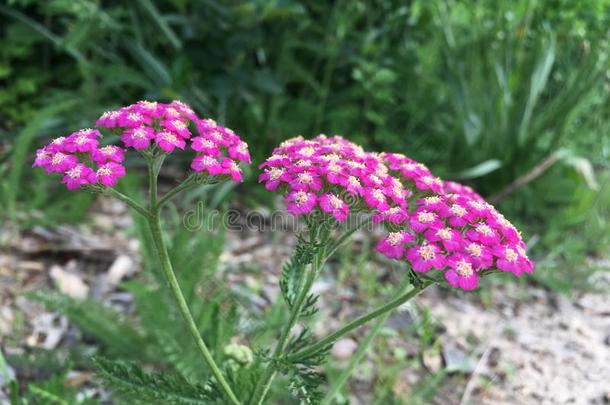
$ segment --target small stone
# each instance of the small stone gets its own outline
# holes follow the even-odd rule
[[[56,314],[49,313],[45,313],[34,318],[32,322],[33,330],[32,334],[26,339],[26,344],[31,347],[39,347],[47,350],[51,350],[55,349],[67,331],[68,325],[67,319]]]
[[[354,353],[358,346],[358,345],[353,339],[345,338],[346,339],[341,339],[336,342],[331,351],[333,357],[339,360],[346,360]]]
[[[51,267],[50,276],[59,290],[63,293],[75,299],[85,299],[88,295],[89,287],[77,274],[65,271],[62,267],[55,265]]]
[[[474,371],[475,365],[471,358],[468,357],[467,354],[456,345],[452,343],[447,343],[442,346],[442,354],[445,365],[446,370],[449,372],[457,372],[470,373]]]
[[[438,349],[431,348],[424,351],[421,356],[422,364],[430,373],[434,373],[440,371],[442,368],[442,357]]]
[[[107,277],[106,281],[113,286],[117,286],[122,280],[126,275],[130,274],[134,268],[133,261],[129,256],[125,255],[119,255],[115,260],[109,269],[107,273]]]

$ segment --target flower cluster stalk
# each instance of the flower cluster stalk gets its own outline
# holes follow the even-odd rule
[[[162,235],[160,225],[159,211],[155,210],[148,222],[161,266],[168,283],[168,286],[177,302],[178,308],[183,317],[187,327],[195,342],[204,360],[211,370],[214,376],[222,388],[226,396],[230,399],[231,403],[236,404],[240,403],[232,391],[213,358],[201,336],[191,314],[172,267]]]
[[[420,286],[410,289],[396,298],[370,312],[355,319],[336,331],[330,334],[313,344],[292,355],[288,356],[287,360],[294,362],[307,358],[333,345],[340,338],[370,321],[398,307],[421,293],[426,288],[434,282],[426,281]]]
[[[225,395],[232,405],[240,405],[239,401],[224,377],[200,334],[174,272],[163,237],[161,226],[160,217],[162,206],[168,200],[167,195],[158,200],[157,189],[157,177],[162,161],[162,157],[151,157],[147,159],[149,182],[149,206],[147,210],[129,197],[112,188],[106,189],[109,194],[123,201],[140,214],[146,218],[158,258],[169,288],[176,301],[178,308],[191,335],[203,359],[210,369]],[[185,188],[177,187],[170,197],[172,197]]]

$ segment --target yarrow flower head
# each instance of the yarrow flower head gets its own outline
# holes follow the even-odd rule
[[[469,187],[454,182],[445,182],[441,184],[443,193],[422,198],[417,201],[410,215],[408,223],[399,233],[408,235],[404,243],[390,244],[389,240],[397,241],[394,231],[378,243],[377,250],[391,259],[406,260],[416,272],[428,272],[433,269],[442,271],[446,280],[451,286],[465,290],[472,290],[478,286],[479,277],[485,273],[495,270],[512,273],[517,276],[533,272],[533,264],[526,255],[525,244],[516,228],[490,204]]]
[[[187,104],[177,101],[167,103],[140,101],[134,104],[111,111],[106,112],[97,120],[96,125],[119,136],[123,145],[100,145],[101,132],[97,129],[82,129],[64,137],[59,137],[37,151],[33,167],[42,167],[48,173],[64,173],[63,181],[70,190],[89,185],[112,187],[126,172],[122,163],[125,157],[125,150],[131,148],[149,156],[157,154],[168,154],[177,149],[183,150],[189,147],[196,153],[190,167],[196,172],[204,172],[208,177],[223,176],[237,182],[242,181],[242,172],[239,166],[240,162],[250,163],[249,147],[231,130],[216,124],[212,119],[200,119]]]
[[[308,141],[302,137],[293,138],[282,143],[260,167],[263,171],[259,177],[259,182],[264,183],[267,190],[276,191],[285,196],[288,211],[296,215],[307,215],[317,209],[338,221],[345,221],[351,211],[374,212],[378,221],[404,222],[407,217],[407,198],[411,193],[402,186],[398,179],[392,176],[379,154],[365,152],[361,147],[339,136],[328,137],[323,134]]]

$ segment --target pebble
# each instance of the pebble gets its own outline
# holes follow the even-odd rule
[[[344,338],[337,341],[333,347],[331,351],[332,356],[338,360],[346,360],[351,357],[356,350],[359,345],[352,339],[348,338]]]

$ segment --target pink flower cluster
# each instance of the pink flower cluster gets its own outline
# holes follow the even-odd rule
[[[184,150],[188,142],[195,155],[190,167],[197,172],[206,172],[210,176],[225,175],[237,182],[242,181],[242,173],[238,162],[250,162],[248,147],[233,131],[217,124],[212,119],[200,119],[187,104],[177,101],[166,103],[140,101],[134,104],[112,111],[105,112],[96,122],[97,126],[109,129],[118,134],[125,148],[132,148],[139,151],[170,153],[177,149]],[[64,173],[63,183],[70,189],[76,189],[86,185],[99,184],[109,187],[114,186],[120,177],[126,175],[123,163],[125,149],[116,145],[99,146],[100,131],[93,129],[83,129],[68,136],[56,138],[48,145],[38,150],[33,167],[42,167],[49,173]]]
[[[451,286],[467,290],[477,288],[480,272],[490,269],[496,269],[520,276],[523,272],[532,273],[533,265],[526,255],[524,242],[515,227],[491,205],[469,187],[446,181],[442,188],[444,193],[423,198],[417,201],[414,209],[410,214],[408,226],[397,232],[392,232],[377,244],[377,250],[391,259],[406,259],[416,272],[427,272],[433,269],[444,271],[444,277]]]
[[[301,136],[283,142],[260,167],[263,171],[259,177],[259,182],[263,182],[267,190],[280,192],[285,196],[288,212],[297,215],[308,214],[317,209],[339,221],[344,221],[352,210],[358,209],[376,213],[379,220],[386,220],[399,224],[407,219],[407,198],[411,193],[401,185],[398,179],[390,174],[380,155],[365,152],[362,148],[339,136],[328,137],[322,134],[311,140],[305,140]]]
[[[213,119],[200,119],[187,104],[175,100],[169,104],[145,101],[141,101],[132,105],[104,113],[97,122],[97,125],[112,129],[118,128],[121,133],[121,139],[126,147],[131,147],[137,150],[144,150],[150,148],[151,144],[166,153],[171,153],[177,148],[183,150],[190,142],[190,148],[197,153],[190,167],[197,172],[206,172],[211,176],[226,175],[236,182],[242,181],[242,172],[239,166],[239,162],[251,163],[247,144],[240,139],[232,130],[219,125]]]
[[[37,151],[33,167],[43,167],[47,173],[58,173],[63,174],[62,182],[71,190],[80,188],[82,186],[99,183],[105,186],[114,186],[120,177],[125,176],[125,168],[121,163],[124,159],[124,150],[117,146],[111,145],[100,147],[98,138],[102,136],[99,131],[94,129],[82,129],[65,137],[56,138],[49,144]]]

